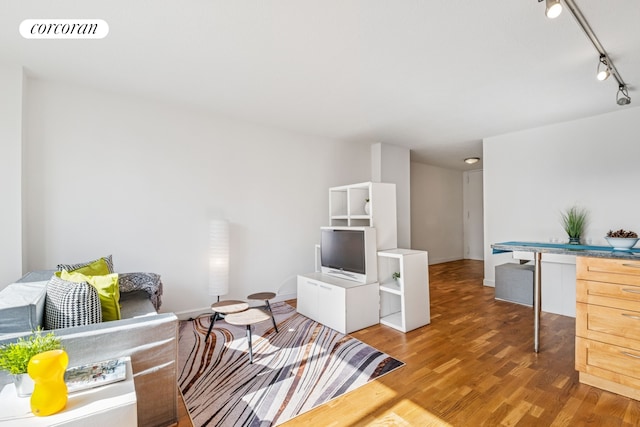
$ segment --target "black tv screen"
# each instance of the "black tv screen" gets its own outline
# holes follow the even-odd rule
[[[321,263],[323,267],[346,271],[361,274],[365,274],[365,239],[364,232],[360,230],[341,230],[323,229],[321,232]]]

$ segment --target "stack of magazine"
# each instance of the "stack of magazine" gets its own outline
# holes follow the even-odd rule
[[[118,358],[70,368],[65,372],[64,377],[67,387],[69,393],[100,386],[124,380],[126,377],[126,368],[128,357]]]

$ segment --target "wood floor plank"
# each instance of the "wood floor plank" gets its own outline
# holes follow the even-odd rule
[[[355,337],[405,362],[406,366],[348,394],[288,422],[284,426],[446,426],[482,426],[514,425],[519,426],[640,425],[640,402],[581,384],[574,366],[575,319],[548,313],[541,314],[541,352],[533,353],[533,311],[530,307],[494,300],[494,288],[482,286],[484,264],[480,261],[465,260],[429,266],[432,324],[405,334],[385,326],[378,325],[353,333]]]

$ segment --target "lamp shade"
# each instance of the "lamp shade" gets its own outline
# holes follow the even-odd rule
[[[209,226],[209,294],[213,296],[227,295],[229,288],[229,222],[225,220],[211,220]]]

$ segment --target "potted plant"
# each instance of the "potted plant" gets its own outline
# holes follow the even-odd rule
[[[565,212],[561,213],[561,220],[563,228],[568,235],[570,244],[580,244],[580,238],[583,232],[587,222],[587,210],[573,206]]]
[[[41,329],[38,329],[32,334],[25,338],[21,337],[15,342],[0,346],[0,370],[4,370],[10,373],[14,378],[14,382],[18,396],[23,397],[29,396],[33,390],[33,382],[27,373],[28,364],[32,356],[46,351],[62,349],[60,338],[55,336],[52,331],[43,336]]]
[[[400,279],[400,273],[398,272],[394,272],[392,275],[392,279],[396,281],[399,279]]]

